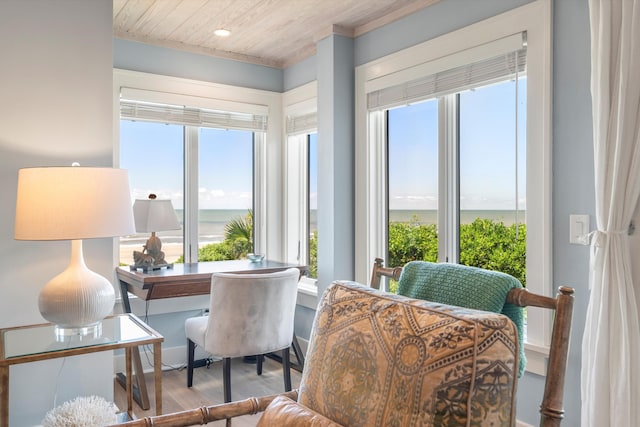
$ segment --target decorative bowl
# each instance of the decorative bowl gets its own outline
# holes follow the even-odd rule
[[[264,259],[265,255],[263,254],[257,254],[249,253],[248,255],[247,253],[247,258],[252,262],[257,263],[261,262]]]

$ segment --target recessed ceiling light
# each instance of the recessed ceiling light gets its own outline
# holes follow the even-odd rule
[[[217,29],[213,32],[216,36],[225,37],[229,36],[232,33],[228,30],[224,29]]]

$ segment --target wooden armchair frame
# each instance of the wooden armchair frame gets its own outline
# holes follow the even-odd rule
[[[214,421],[227,420],[227,426],[231,425],[231,418],[247,415],[253,415],[264,411],[274,398],[281,396],[285,396],[293,400],[297,400],[298,394],[298,389],[275,395],[266,396],[258,398],[254,397],[243,400],[209,406],[204,406],[197,408],[164,415],[151,416],[119,424],[116,425],[119,427],[152,427],[156,426],[171,427],[183,427],[207,424]]]
[[[513,289],[508,293],[506,301],[521,307],[529,306],[550,309],[555,311],[543,398],[540,409],[541,416],[540,427],[555,427],[560,425],[564,416],[563,401],[564,382],[566,369],[574,299],[574,288],[560,286],[556,298],[535,294],[523,289]],[[382,258],[375,258],[370,286],[379,290],[382,277],[387,277],[398,281],[402,272],[402,267],[384,267]]]

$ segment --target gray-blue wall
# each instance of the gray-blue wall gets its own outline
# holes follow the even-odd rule
[[[70,166],[75,160],[84,166],[111,166],[113,157],[112,112],[112,1],[82,2],[75,0],[40,1],[2,0],[0,6],[0,203],[0,266],[2,273],[0,288],[0,328],[42,323],[43,319],[38,310],[38,294],[46,283],[65,269],[71,257],[71,241],[14,241],[14,223],[18,169],[28,167],[51,166]],[[113,351],[16,365],[10,368],[9,390],[2,390],[3,397],[9,396],[10,426],[38,426],[49,409],[79,395],[97,395],[111,401],[113,397],[113,370],[95,368],[113,365]],[[82,245],[87,267],[110,279],[113,273],[113,247],[111,239],[88,239]]]
[[[115,38],[113,42],[114,57],[113,64],[115,68],[170,76],[237,86],[279,92],[283,92],[283,74],[282,70],[264,66],[208,56],[172,49],[168,49],[137,42]]]
[[[581,346],[588,295],[588,247],[568,244],[568,217],[574,213],[589,214],[594,222],[593,158],[591,108],[589,83],[590,67],[588,5],[584,0],[556,0],[554,4],[553,29],[553,87],[553,281],[551,286],[568,285],[576,288],[576,299],[568,369],[564,394],[566,414],[563,426],[580,426],[580,384]],[[319,63],[316,55],[282,71],[269,68],[171,51],[116,39],[114,43],[114,67],[122,68],[277,91],[288,90],[317,79]],[[357,38],[353,44],[354,66],[359,65],[493,16],[530,2],[526,0],[442,0],[433,6]],[[518,402],[518,418],[535,426],[538,422],[538,410],[544,382],[544,378],[527,373],[519,383]],[[307,339],[313,315],[312,310],[300,310],[296,317],[298,333]]]
[[[561,0],[554,3],[554,45],[553,146],[553,258],[554,284],[573,286],[576,290],[572,333],[565,390],[565,409],[567,413],[567,426],[580,426],[580,379],[582,340],[589,296],[588,282],[589,246],[569,245],[569,215],[579,213],[590,214],[591,224],[595,224],[595,203],[593,147],[590,84],[590,45],[589,12],[587,2],[578,0]],[[531,395],[525,394],[530,383],[525,381],[522,386],[521,400],[527,400]],[[537,391],[542,389],[541,381],[537,381]]]

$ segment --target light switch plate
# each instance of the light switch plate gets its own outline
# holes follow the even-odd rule
[[[589,245],[589,215],[570,215],[570,244]]]

